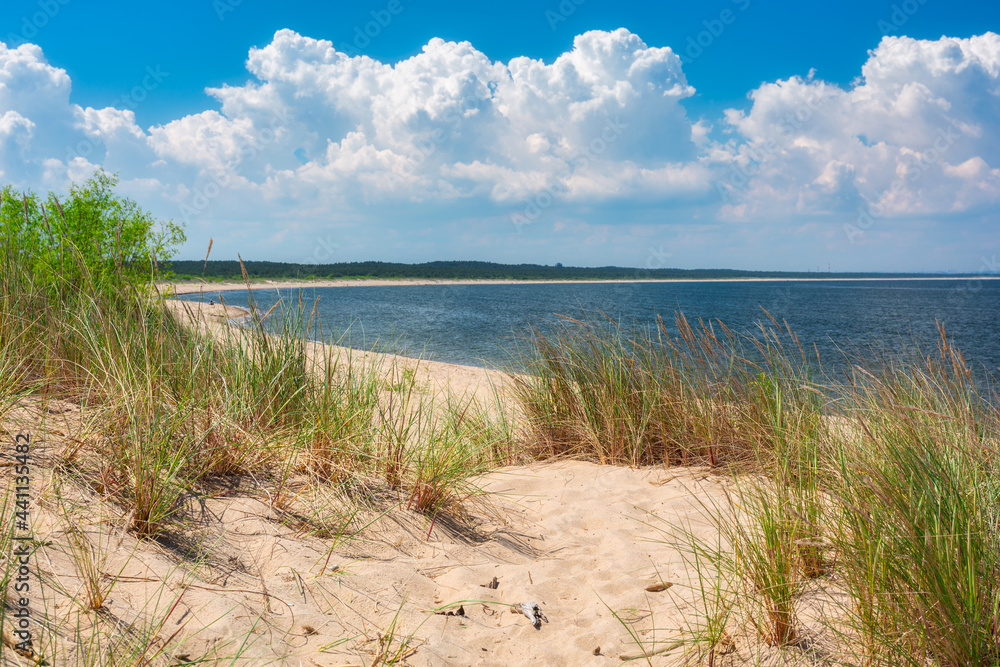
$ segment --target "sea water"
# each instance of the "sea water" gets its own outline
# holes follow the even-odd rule
[[[757,322],[770,323],[765,312],[795,332],[805,349],[818,351],[822,358],[842,357],[841,350],[860,351],[873,344],[901,352],[935,351],[939,321],[974,370],[1000,371],[1000,280],[972,279],[956,280],[664,282],[634,283],[443,284],[390,286],[345,286],[299,289],[254,288],[252,296],[259,311],[265,312],[281,298],[282,308],[298,308],[300,298],[307,316],[315,309],[325,339],[358,348],[375,349],[459,364],[495,366],[509,362],[533,327],[549,332],[562,316],[578,319],[608,317],[627,326],[653,326],[659,316],[673,333],[675,312],[683,312],[690,322],[723,323],[731,329],[752,334]],[[207,292],[179,297],[192,300],[222,299],[230,305],[246,306],[250,295],[245,291]]]

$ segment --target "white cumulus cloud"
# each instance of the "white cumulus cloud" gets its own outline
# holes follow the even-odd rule
[[[593,195],[593,186],[577,191],[573,185],[598,178],[594,167],[616,162],[655,170],[694,158],[693,127],[679,101],[693,93],[682,72],[679,58],[668,48],[650,48],[636,36],[623,29],[612,32],[591,32],[576,37],[574,48],[551,63],[517,57],[508,64],[493,62],[470,44],[432,39],[418,55],[390,66],[363,56],[351,57],[337,51],[331,42],[308,38],[288,30],[279,31],[268,46],[251,51],[246,65],[256,79],[243,86],[209,90],[222,103],[221,111],[190,116],[152,130],[156,151],[162,156],[211,169],[241,163],[241,152],[257,160],[266,155],[275,184],[309,182],[330,196],[356,196],[367,202],[384,197],[410,199],[482,197],[501,203],[544,187],[560,187],[568,198]],[[251,144],[261,144],[259,153],[240,150]],[[263,132],[268,132],[268,142],[254,140]]]
[[[587,32],[576,37],[572,48],[550,62],[524,57],[494,62],[469,43],[431,39],[417,55],[393,64],[338,52],[331,42],[280,29],[266,46],[249,51],[246,84],[207,89],[206,110],[151,127],[139,127],[132,109],[82,107],[71,101],[71,82],[65,71],[48,63],[38,45],[0,46],[0,177],[14,187],[61,190],[100,167],[121,173],[124,192],[140,198],[160,216],[186,220],[195,246],[214,236],[220,251],[299,258],[317,237],[327,249],[329,229],[352,235],[337,245],[374,257],[383,243],[434,249],[426,230],[442,229],[442,256],[463,254],[448,243],[479,233],[481,248],[515,232],[512,215],[546,209],[553,243],[566,243],[566,229],[602,229],[602,236],[628,217],[610,213],[616,206],[634,211],[685,210],[704,224],[741,220],[779,222],[813,215],[853,223],[861,211],[887,218],[963,215],[996,207],[1000,193],[1000,36],[990,33],[965,39],[920,40],[887,36],[870,54],[856,81],[844,87],[807,75],[766,83],[751,92],[747,110],[728,109],[724,118],[690,118],[684,104],[694,93],[676,53],[667,46],[650,46],[626,29]],[[155,104],[156,91],[149,91],[143,104]],[[268,247],[253,246],[254,239],[270,239]]]
[[[762,218],[787,215],[836,214],[866,218],[921,216],[970,211],[996,205],[1000,191],[1000,35],[990,33],[965,39],[917,40],[905,37],[886,37],[870,54],[859,79],[846,89],[815,79],[811,75],[763,84],[751,93],[752,105],[748,112],[729,110],[727,120],[735,139],[721,151],[730,162],[718,184],[728,202],[722,215],[737,218]]]

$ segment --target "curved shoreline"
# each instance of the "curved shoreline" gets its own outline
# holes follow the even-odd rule
[[[614,284],[645,283],[724,283],[747,282],[855,282],[870,281],[889,282],[912,281],[963,281],[1000,280],[1000,276],[939,276],[917,277],[851,278],[715,278],[695,279],[687,278],[653,279],[580,280],[437,279],[348,279],[280,280],[251,281],[250,289],[270,289],[343,287],[461,285],[516,285],[539,284]],[[224,281],[216,283],[157,283],[157,290],[171,289],[174,296],[203,293],[214,294],[220,292],[246,290],[247,284],[240,281]]]
[[[508,373],[498,368],[490,368],[407,356],[368,349],[347,347],[324,341],[305,340],[307,355],[315,363],[331,354],[349,363],[354,362],[370,368],[379,368],[392,382],[398,382],[406,371],[416,386],[435,395],[449,394],[458,398],[474,397],[486,406],[496,398],[495,391],[502,391],[509,381]],[[250,312],[243,308],[217,303],[210,306],[206,303],[169,299],[163,300],[167,307],[183,324],[202,328],[211,335],[224,337],[224,327],[233,326],[232,321],[241,316],[249,317]]]

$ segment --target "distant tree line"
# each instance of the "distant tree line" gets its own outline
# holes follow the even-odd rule
[[[271,279],[460,279],[529,280],[616,280],[659,279],[782,278],[817,278],[926,277],[933,274],[903,273],[831,273],[733,270],[729,269],[682,269],[662,268],[650,270],[616,266],[594,267],[549,266],[536,264],[505,264],[476,261],[440,261],[412,264],[373,261],[326,264],[305,264],[263,261],[243,261],[248,275],[252,280]],[[162,264],[161,268],[174,274],[179,279],[242,280],[240,262],[211,260],[206,263],[200,260],[176,260]]]

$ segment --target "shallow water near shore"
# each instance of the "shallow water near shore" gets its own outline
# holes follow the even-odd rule
[[[770,313],[778,322],[786,322],[808,350],[816,349],[823,359],[841,357],[840,350],[877,344],[898,352],[912,352],[918,344],[925,352],[933,350],[938,337],[937,322],[941,322],[974,371],[997,373],[1000,368],[1000,280],[704,282],[644,283],[454,284],[389,286],[342,286],[299,289],[254,288],[255,306],[264,313],[282,297],[285,304],[296,304],[301,297],[307,316],[314,304],[325,336],[346,345],[475,366],[494,366],[504,363],[533,326],[545,331],[558,321],[558,315],[576,318],[605,315],[625,323],[649,327],[659,315],[673,332],[674,313],[681,310],[693,324],[699,319],[722,322],[735,331],[750,331]],[[247,290],[183,295],[184,300],[222,299],[229,305],[244,306],[249,302]]]

